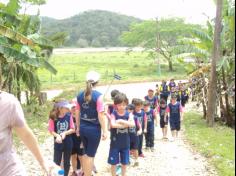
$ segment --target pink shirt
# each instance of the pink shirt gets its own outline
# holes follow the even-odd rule
[[[8,176],[12,175],[23,176],[27,175],[24,170],[21,163],[16,155],[15,151],[13,149],[13,145],[12,130],[16,127],[24,127],[25,123],[24,114],[21,106],[18,100],[11,94],[5,92],[1,92],[0,95],[0,175],[3,176]]]
[[[104,108],[103,99],[102,95],[100,96],[98,97],[100,98],[98,98],[96,103],[97,107],[96,108],[97,112],[104,112]],[[80,110],[80,106],[78,102],[77,103],[76,109],[79,110]]]
[[[55,132],[55,127],[54,122],[51,118],[50,120],[49,118],[48,127],[49,132]],[[75,128],[73,120],[73,116],[71,114],[70,119],[70,129],[74,129]],[[62,118],[64,117],[60,117],[58,118]]]

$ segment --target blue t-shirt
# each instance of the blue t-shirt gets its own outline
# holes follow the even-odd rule
[[[166,96],[170,95],[169,94],[168,86],[166,84],[162,84],[161,87],[162,87],[161,94]]]
[[[147,117],[147,131],[153,131],[154,129],[154,110],[152,109],[149,110],[151,111],[145,112]]]
[[[160,118],[163,119],[164,119],[165,114],[167,106],[164,107],[164,108],[160,106],[160,112],[159,110]]]
[[[121,149],[125,149],[129,148],[130,144],[129,128],[111,128],[111,140],[110,147],[112,148]],[[123,116],[121,116],[116,112],[118,111],[113,111],[113,113],[112,113],[115,117],[116,120],[121,119],[128,121],[129,119],[129,113],[127,110]]]
[[[57,134],[61,134],[61,133],[69,130],[70,128],[70,117],[71,115],[72,114],[68,113],[62,118],[58,118],[54,121],[55,131]],[[57,143],[54,141],[54,148],[57,150],[62,150],[66,149],[67,150],[71,150],[73,145],[73,143],[71,135],[67,135],[63,141],[61,142],[63,143]],[[56,138],[53,139],[55,140]]]
[[[156,105],[158,101],[158,97],[157,96],[153,96],[151,99],[149,96],[145,96],[144,99],[150,103],[150,107],[151,109],[155,109]]]
[[[178,101],[177,103],[173,105],[174,104],[170,103],[168,104],[170,111],[170,119],[169,117],[171,123],[172,122],[180,122],[180,104]]]
[[[90,102],[86,102],[84,99],[84,92],[81,92],[77,97],[77,102],[79,103],[80,107],[80,127],[88,126],[92,127],[94,126],[98,126],[100,127],[99,119],[98,118],[97,105],[97,101],[98,99],[101,95],[101,93],[95,90],[92,90],[91,96],[91,100]]]
[[[144,121],[145,113],[142,109],[141,112],[135,112],[135,110],[133,114],[135,119],[136,118],[137,118],[139,122],[142,127],[142,130],[144,130]]]
[[[135,126],[134,127],[130,127],[129,130],[130,135],[132,136],[133,135],[137,136],[137,132],[139,129],[139,127],[138,122],[139,124],[138,119],[137,117],[134,117]]]

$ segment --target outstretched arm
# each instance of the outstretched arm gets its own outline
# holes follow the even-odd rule
[[[44,171],[45,172],[48,174],[49,172],[48,166],[46,164],[44,160],[40,151],[38,143],[35,136],[32,131],[28,126],[26,123],[23,127],[14,127],[14,129],[17,135],[23,142],[25,144],[35,157]]]

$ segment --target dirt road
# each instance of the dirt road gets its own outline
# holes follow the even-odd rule
[[[162,140],[161,130],[159,126],[157,126],[155,132],[155,152],[144,151],[145,158],[140,158],[140,165],[137,167],[129,167],[127,176],[193,176],[197,175],[206,176],[215,176],[217,175],[213,168],[209,165],[206,159],[199,154],[193,151],[190,147],[185,140],[184,135],[184,130],[181,130],[179,139],[173,142],[167,141]],[[146,95],[148,88],[155,88],[156,83],[143,83],[116,85],[111,86],[108,91],[106,86],[96,88],[103,93],[107,91],[109,96],[110,90],[117,89],[126,93],[129,98],[138,97],[142,98]],[[95,160],[95,163],[99,173],[95,176],[110,176],[108,163],[107,165],[107,160],[109,148],[109,139],[105,141],[101,141]],[[36,161],[32,157],[32,156],[28,151],[24,151],[21,148],[20,154],[23,161],[27,169],[30,176],[40,176],[41,174],[40,169]],[[41,147],[45,157],[52,161],[53,151],[53,141],[52,137],[47,137]],[[189,103],[186,107],[186,111],[189,111],[194,108],[193,103]],[[168,131],[169,136],[171,131]]]

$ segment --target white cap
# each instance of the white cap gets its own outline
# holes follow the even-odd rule
[[[86,80],[89,81],[95,82],[99,81],[100,77],[100,74],[94,71],[89,71],[86,76]]]

